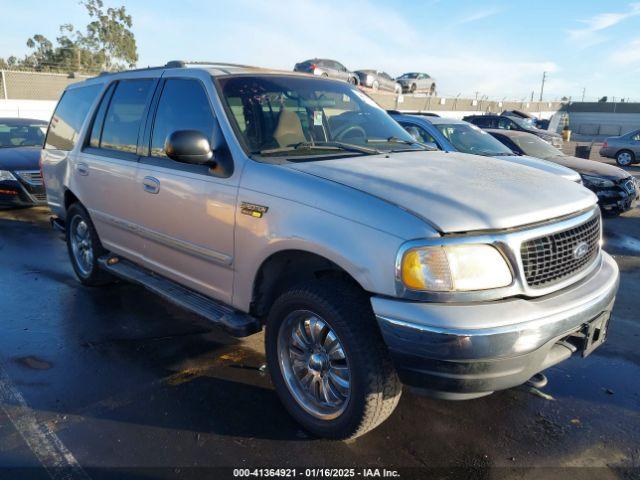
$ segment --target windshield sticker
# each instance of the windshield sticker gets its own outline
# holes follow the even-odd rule
[[[313,114],[313,122],[314,126],[322,126],[323,124],[323,114],[322,110],[315,110]]]

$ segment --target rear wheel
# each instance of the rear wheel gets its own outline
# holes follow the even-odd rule
[[[413,84],[411,84],[410,89],[409,88],[410,93],[415,93],[417,88],[415,83]]]
[[[429,92],[431,96],[435,95],[436,91],[436,87],[435,83],[433,83],[430,88]]]
[[[634,153],[628,150],[623,150],[619,152],[618,152],[616,156],[616,160],[618,165],[624,167],[629,166],[635,162],[635,158]]]
[[[345,282],[313,281],[291,289],[277,299],[269,313],[265,339],[268,364],[276,390],[286,409],[304,428],[316,435],[337,439],[355,438],[375,428],[393,412],[401,396],[401,386],[377,326],[367,296]]]
[[[353,85],[357,85],[357,81],[355,77],[349,77],[348,79],[348,83],[352,84]]]
[[[79,280],[84,284],[90,286],[104,285],[113,281],[113,277],[99,267],[98,258],[107,253],[100,243],[97,233],[86,209],[78,203],[74,203],[67,211],[65,232],[68,252],[73,268]]]

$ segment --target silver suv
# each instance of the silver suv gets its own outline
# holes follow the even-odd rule
[[[353,438],[373,429],[391,414],[399,400],[403,383],[427,394],[454,399],[472,398],[525,383],[530,377],[576,353],[586,355],[604,341],[619,277],[617,265],[601,248],[601,216],[591,191],[554,175],[491,158],[431,150],[416,141],[366,95],[348,83],[300,74],[220,64],[190,66],[176,61],[166,66],[100,76],[68,87],[55,110],[41,156],[49,205],[66,233],[69,257],[80,282],[90,286],[104,285],[119,277],[142,285],[161,296],[204,317],[237,337],[265,330],[266,355],[275,390],[292,416],[313,434],[334,438]]]

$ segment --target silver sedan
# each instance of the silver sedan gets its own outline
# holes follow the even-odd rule
[[[635,130],[620,136],[606,138],[599,152],[601,156],[616,159],[617,164],[624,167],[640,161],[640,130]]]

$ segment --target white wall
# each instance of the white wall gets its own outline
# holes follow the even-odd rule
[[[53,100],[10,100],[0,99],[0,117],[11,117],[28,118],[44,120],[48,122],[53,114],[57,101]]]

